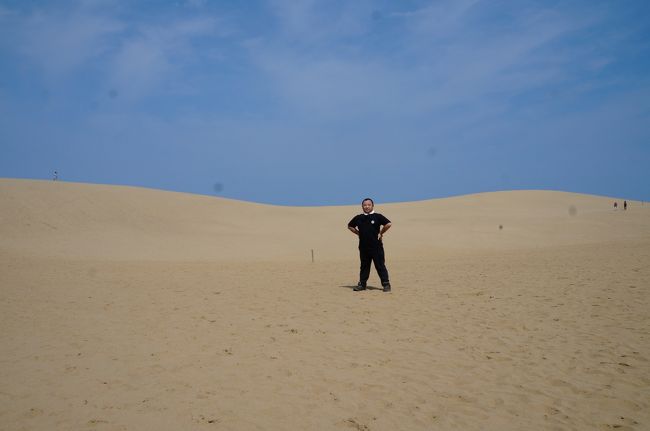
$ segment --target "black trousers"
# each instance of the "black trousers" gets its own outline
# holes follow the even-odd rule
[[[361,283],[365,285],[369,277],[371,261],[373,262],[381,281],[382,285],[389,283],[389,275],[385,263],[385,259],[383,245],[380,243],[378,247],[368,248],[359,248],[360,256],[360,275],[359,279]]]

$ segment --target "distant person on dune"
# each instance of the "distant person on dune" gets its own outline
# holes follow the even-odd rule
[[[627,210],[627,207],[628,205],[626,200],[624,200],[624,206],[623,204],[624,210]]]
[[[391,288],[388,271],[385,265],[385,257],[382,239],[384,234],[391,228],[391,222],[386,217],[374,211],[374,203],[372,199],[367,198],[362,201],[362,207],[363,213],[356,216],[348,223],[348,229],[353,233],[359,237],[360,269],[360,273],[359,282],[353,291],[361,291],[367,288],[366,284],[370,274],[370,268],[371,262],[373,262],[381,281],[384,292],[390,292]]]

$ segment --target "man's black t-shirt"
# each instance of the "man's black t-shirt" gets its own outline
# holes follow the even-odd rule
[[[382,243],[378,238],[381,226],[391,223],[386,217],[378,213],[374,213],[370,214],[360,214],[354,217],[348,224],[349,227],[356,227],[359,232],[359,248],[364,248],[364,249],[380,247]]]

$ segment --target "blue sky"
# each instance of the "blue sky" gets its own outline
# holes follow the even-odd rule
[[[57,169],[62,180],[150,187],[285,205],[357,204],[362,197],[373,196],[377,202],[408,201],[487,191],[518,189],[551,189],[650,200],[650,1],[574,1],[393,1],[279,0],[257,1],[0,1],[0,177],[49,179]]]

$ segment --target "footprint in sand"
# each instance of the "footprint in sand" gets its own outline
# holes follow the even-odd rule
[[[30,408],[25,414],[26,417],[33,418],[40,416],[44,413],[42,409],[33,407],[35,408]]]
[[[222,419],[211,417],[207,417],[203,415],[200,415],[196,418],[194,418],[194,422],[197,423],[218,424],[221,420]]]
[[[620,423],[612,424],[604,424],[602,428],[606,429],[618,430],[623,431],[634,430],[639,423],[635,420],[631,418],[620,417]]]
[[[354,418],[350,418],[344,421],[343,420],[343,424],[354,429],[361,431],[370,431],[370,429],[367,425],[360,423],[355,419]]]

